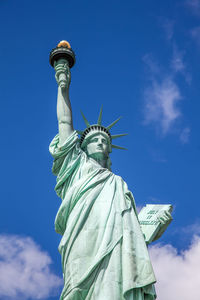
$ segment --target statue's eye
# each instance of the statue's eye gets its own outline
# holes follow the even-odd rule
[[[102,142],[103,143],[107,145],[107,140],[105,139],[103,139]]]
[[[91,139],[90,143],[94,143],[98,141],[98,139],[96,138],[92,138],[94,139]]]

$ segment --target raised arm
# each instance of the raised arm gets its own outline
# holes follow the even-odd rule
[[[56,71],[55,77],[58,84],[57,106],[57,113],[59,132],[59,145],[61,146],[65,141],[72,133],[74,131],[73,127],[72,114],[71,105],[69,97],[69,89],[71,78],[70,67],[69,69],[68,62],[65,60],[61,59],[54,65],[55,73]]]

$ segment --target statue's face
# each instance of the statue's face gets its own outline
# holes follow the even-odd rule
[[[88,145],[87,143],[87,154],[89,155],[98,154],[102,155],[102,154],[107,156],[108,155],[108,151],[109,147],[108,142],[105,136],[101,134],[98,134],[90,138]]]

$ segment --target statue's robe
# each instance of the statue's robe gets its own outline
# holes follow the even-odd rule
[[[73,133],[60,148],[58,134],[50,144],[50,151],[54,158],[53,168],[53,172],[57,177],[57,183],[55,189],[62,202],[57,214],[55,222],[55,226],[56,232],[60,233],[62,237],[59,248],[62,259],[64,286],[60,299],[65,300],[124,300],[152,300],[156,298],[153,285],[155,278],[142,232],[138,222],[136,209],[133,196],[123,179],[100,165],[94,160],[87,157],[86,153],[80,148],[79,139],[75,130]]]

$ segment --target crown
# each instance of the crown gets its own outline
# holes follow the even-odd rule
[[[111,148],[126,150],[128,150],[126,148],[122,147],[112,144],[112,140],[123,136],[125,136],[128,134],[121,134],[111,135],[110,130],[121,118],[120,116],[117,120],[116,120],[106,127],[102,125],[102,111],[103,107],[101,107],[98,119],[96,124],[94,124],[90,125],[90,124],[84,115],[83,112],[81,112],[82,116],[87,127],[84,131],[76,131],[79,133],[80,137],[80,144],[82,148],[83,148],[86,141],[89,138],[94,135],[98,133],[100,133],[106,136],[106,137],[109,141]]]

